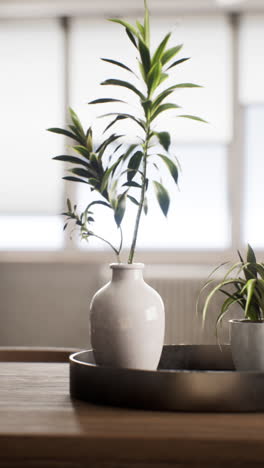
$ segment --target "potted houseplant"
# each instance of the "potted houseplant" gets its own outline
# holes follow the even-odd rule
[[[151,369],[157,368],[162,349],[164,334],[164,308],[160,295],[143,281],[142,272],[143,264],[133,263],[141,217],[148,212],[147,192],[152,183],[163,215],[167,215],[170,203],[170,196],[160,177],[159,170],[160,165],[165,165],[177,186],[178,179],[178,161],[170,152],[171,136],[167,131],[155,129],[156,119],[165,112],[177,110],[180,106],[166,99],[174,92],[183,88],[193,88],[199,86],[191,83],[175,83],[167,87],[163,84],[172,72],[189,58],[174,59],[180,51],[183,45],[168,46],[171,34],[167,34],[153,53],[150,52],[150,27],[148,7],[145,0],[145,9],[143,25],[138,20],[134,26],[120,19],[110,20],[123,26],[131,46],[135,51],[135,62],[139,68],[136,72],[122,62],[107,58],[102,59],[130,78],[122,79],[110,78],[100,84],[105,88],[109,86],[125,88],[138,107],[138,114],[133,114],[128,111],[110,113],[103,116],[110,119],[100,144],[94,145],[92,128],[84,129],[76,113],[70,108],[71,122],[67,128],[50,128],[49,131],[69,137],[73,142],[74,155],[58,155],[54,159],[72,164],[71,174],[63,178],[69,181],[84,184],[99,197],[89,202],[84,211],[79,212],[76,205],[67,200],[66,221],[65,228],[72,222],[80,231],[81,238],[87,240],[98,238],[112,249],[118,262],[109,266],[113,269],[113,280],[98,292],[91,301],[91,341],[94,351],[96,362],[102,365]],[[93,226],[97,215],[96,210],[98,205],[112,211],[119,237],[118,245],[115,245],[105,237],[98,234]],[[137,208],[133,229],[133,235],[127,263],[121,263],[121,257],[123,241],[122,223],[127,203],[134,203]],[[112,132],[114,127],[118,128],[119,121],[127,119],[135,128],[135,142],[128,146],[124,135]],[[124,102],[112,97],[102,97],[91,101],[89,105],[98,105],[117,102],[127,106]],[[204,121],[198,117],[181,113],[178,117]],[[152,179],[149,172],[150,166],[155,167],[157,176]]]
[[[216,321],[216,331],[219,324],[234,304],[238,304],[243,312],[244,318],[230,320],[231,330],[231,349],[234,363],[237,370],[247,370],[264,371],[264,263],[257,262],[255,254],[251,246],[248,245],[246,260],[244,261],[239,251],[239,261],[231,266],[225,273],[223,279],[216,284],[207,296],[202,309],[203,317],[203,321],[205,320],[211,300],[219,292],[225,297],[219,314]],[[207,289],[214,279],[210,278],[205,285],[203,289]]]

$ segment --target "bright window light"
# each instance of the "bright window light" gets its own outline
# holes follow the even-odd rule
[[[52,161],[52,156],[59,154],[63,151],[63,139],[48,133],[45,128],[63,124],[64,119],[63,102],[64,95],[63,52],[63,34],[60,22],[56,20],[0,20],[0,53],[1,59],[0,92],[1,111],[0,116],[1,135],[0,210],[0,214],[47,215],[55,215],[61,211],[62,203],[63,187],[61,177],[63,170],[63,166]]]
[[[263,184],[264,162],[263,147],[264,149],[264,134],[263,130],[264,114],[264,105],[251,105],[246,109],[245,130],[245,134],[246,138],[245,145],[245,194],[244,198],[245,210],[244,220],[243,239],[245,243],[249,243],[256,248],[264,248],[264,224],[263,207],[264,191]]]
[[[240,59],[240,68],[239,72],[240,82],[240,100],[242,104],[247,105],[251,104],[264,103],[264,62],[263,58],[264,40],[264,14],[256,14],[254,15],[244,15],[241,20],[240,25],[240,51],[239,55]]]
[[[55,250],[63,248],[63,226],[61,217],[51,216],[0,216],[0,246],[2,250]]]

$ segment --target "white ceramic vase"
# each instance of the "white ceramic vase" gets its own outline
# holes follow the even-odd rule
[[[264,321],[236,320],[230,320],[231,330],[230,328],[231,346],[232,357],[235,366],[238,371],[255,371],[264,372]]]
[[[165,322],[163,301],[158,293],[144,281],[143,276],[144,265],[139,263],[133,264],[111,264],[112,274],[112,280],[96,293],[92,299],[90,309],[91,343],[94,353],[95,360],[98,365],[126,368],[153,370],[157,369],[163,346]]]

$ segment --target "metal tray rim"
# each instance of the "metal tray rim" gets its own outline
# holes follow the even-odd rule
[[[155,375],[160,373],[164,374],[181,373],[193,373],[198,374],[202,373],[213,374],[222,374],[251,375],[263,375],[264,372],[256,371],[249,371],[225,370],[218,370],[208,369],[204,370],[196,369],[160,369],[154,370],[140,369],[113,367],[98,365],[94,363],[82,361],[76,358],[76,357],[88,352],[93,352],[93,349],[88,349],[84,350],[78,351],[69,356],[69,361],[74,364],[80,366],[91,367],[100,370],[117,370],[122,372],[149,374]],[[186,346],[184,345],[178,345],[181,346]]]

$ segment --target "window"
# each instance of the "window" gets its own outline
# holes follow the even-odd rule
[[[192,250],[215,251],[231,249],[249,241],[257,247],[264,248],[263,222],[260,215],[262,195],[261,170],[263,162],[261,151],[263,134],[261,126],[264,114],[263,80],[264,67],[259,44],[264,42],[264,15],[241,14],[236,21],[227,13],[179,15],[175,12],[167,17],[156,13],[152,19],[153,42],[156,46],[166,31],[172,30],[177,43],[184,42],[183,55],[192,58],[176,71],[179,82],[192,81],[205,86],[198,90],[182,90],[173,96],[186,112],[199,115],[209,121],[209,125],[174,118],[173,112],[161,121],[162,129],[169,129],[173,136],[173,149],[183,167],[179,182],[180,191],[175,191],[168,220],[164,219],[150,193],[150,215],[143,220],[139,237],[139,247],[143,249]],[[96,119],[98,113],[111,112],[111,107],[87,106],[88,101],[117,90],[100,88],[99,83],[109,77],[125,77],[125,71],[118,72],[108,64],[100,61],[100,57],[121,59],[124,55],[127,64],[135,61],[133,48],[129,46],[122,28],[109,22],[102,16],[79,15],[75,14],[63,21],[56,18],[2,19],[0,29],[2,69],[0,77],[2,142],[2,170],[0,176],[0,250],[55,250],[67,248],[104,249],[100,243],[80,244],[77,237],[69,242],[69,234],[62,231],[63,221],[59,214],[63,210],[66,195],[83,207],[90,193],[83,188],[61,181],[64,172],[62,164],[52,161],[51,156],[65,153],[64,139],[44,131],[49,126],[64,126],[67,105],[71,105],[86,125],[94,124],[98,138],[105,123],[102,119]],[[130,221],[135,209],[132,205],[124,220],[125,245],[129,244]],[[133,141],[134,133],[132,126],[121,128],[128,136],[128,142]],[[238,109],[244,128],[234,132]],[[234,179],[235,166],[238,162],[242,178]],[[105,230],[105,217],[97,226],[98,232]],[[235,199],[235,193],[245,193],[242,197]],[[233,51],[238,51],[239,61]]]
[[[240,84],[240,101],[243,109],[244,119],[243,125],[244,145],[244,203],[243,238],[244,242],[249,242],[257,248],[264,249],[264,218],[262,214],[263,210],[263,180],[262,176],[264,168],[264,155],[263,151],[264,139],[263,125],[264,123],[264,63],[261,51],[264,46],[264,15],[248,15],[241,20],[240,37],[241,48],[240,59],[240,74],[242,78]]]
[[[50,155],[63,151],[63,142],[59,139],[55,139],[45,131],[50,121],[60,122],[64,120],[64,95],[63,34],[61,23],[56,20],[0,20],[0,44],[1,68],[0,80],[1,122],[1,157],[0,188],[0,249],[18,249],[59,248],[63,245],[62,222],[58,215],[63,205],[62,168],[52,162]]]
[[[195,57],[176,72],[179,82],[191,82],[206,84],[204,89],[178,92],[173,99],[185,108],[188,113],[201,114],[214,124],[207,125],[176,119],[173,112],[160,121],[161,129],[169,129],[173,138],[173,150],[180,160],[182,169],[179,185],[181,190],[177,194],[169,175],[163,174],[167,184],[175,194],[167,220],[163,218],[153,196],[149,193],[151,215],[143,220],[138,242],[138,246],[146,249],[205,248],[226,248],[230,241],[227,196],[227,153],[226,149],[231,137],[231,75],[230,71],[231,57],[231,33],[229,21],[223,16],[203,17],[192,17],[188,16],[179,23],[168,18],[152,20],[152,36],[156,46],[170,29],[185,43],[184,54]],[[70,84],[70,103],[88,124],[93,120],[99,134],[105,127],[104,119],[95,120],[97,114],[114,111],[108,103],[106,109],[84,106],[86,102],[110,92],[100,87],[99,83],[109,77],[117,77],[115,68],[99,60],[101,56],[118,60],[125,56],[125,63],[134,65],[135,61],[133,48],[129,47],[127,52],[128,39],[124,36],[122,29],[111,23],[88,19],[75,19],[70,22],[70,61],[71,65]],[[131,220],[135,215],[135,208],[131,205],[123,222],[125,245],[129,246],[131,230]],[[118,131],[125,133],[132,143],[135,132],[131,123],[118,125]],[[77,199],[84,207],[89,191],[79,186]],[[107,216],[107,224],[104,217],[97,225],[97,230],[101,235],[105,230],[105,226],[111,226],[111,218]],[[111,89],[114,96],[126,100],[129,93]],[[208,47],[207,36],[213,36]],[[125,79],[126,71],[118,73]],[[94,248],[92,241],[87,248]],[[89,51],[89,61],[87,61],[87,51]]]

